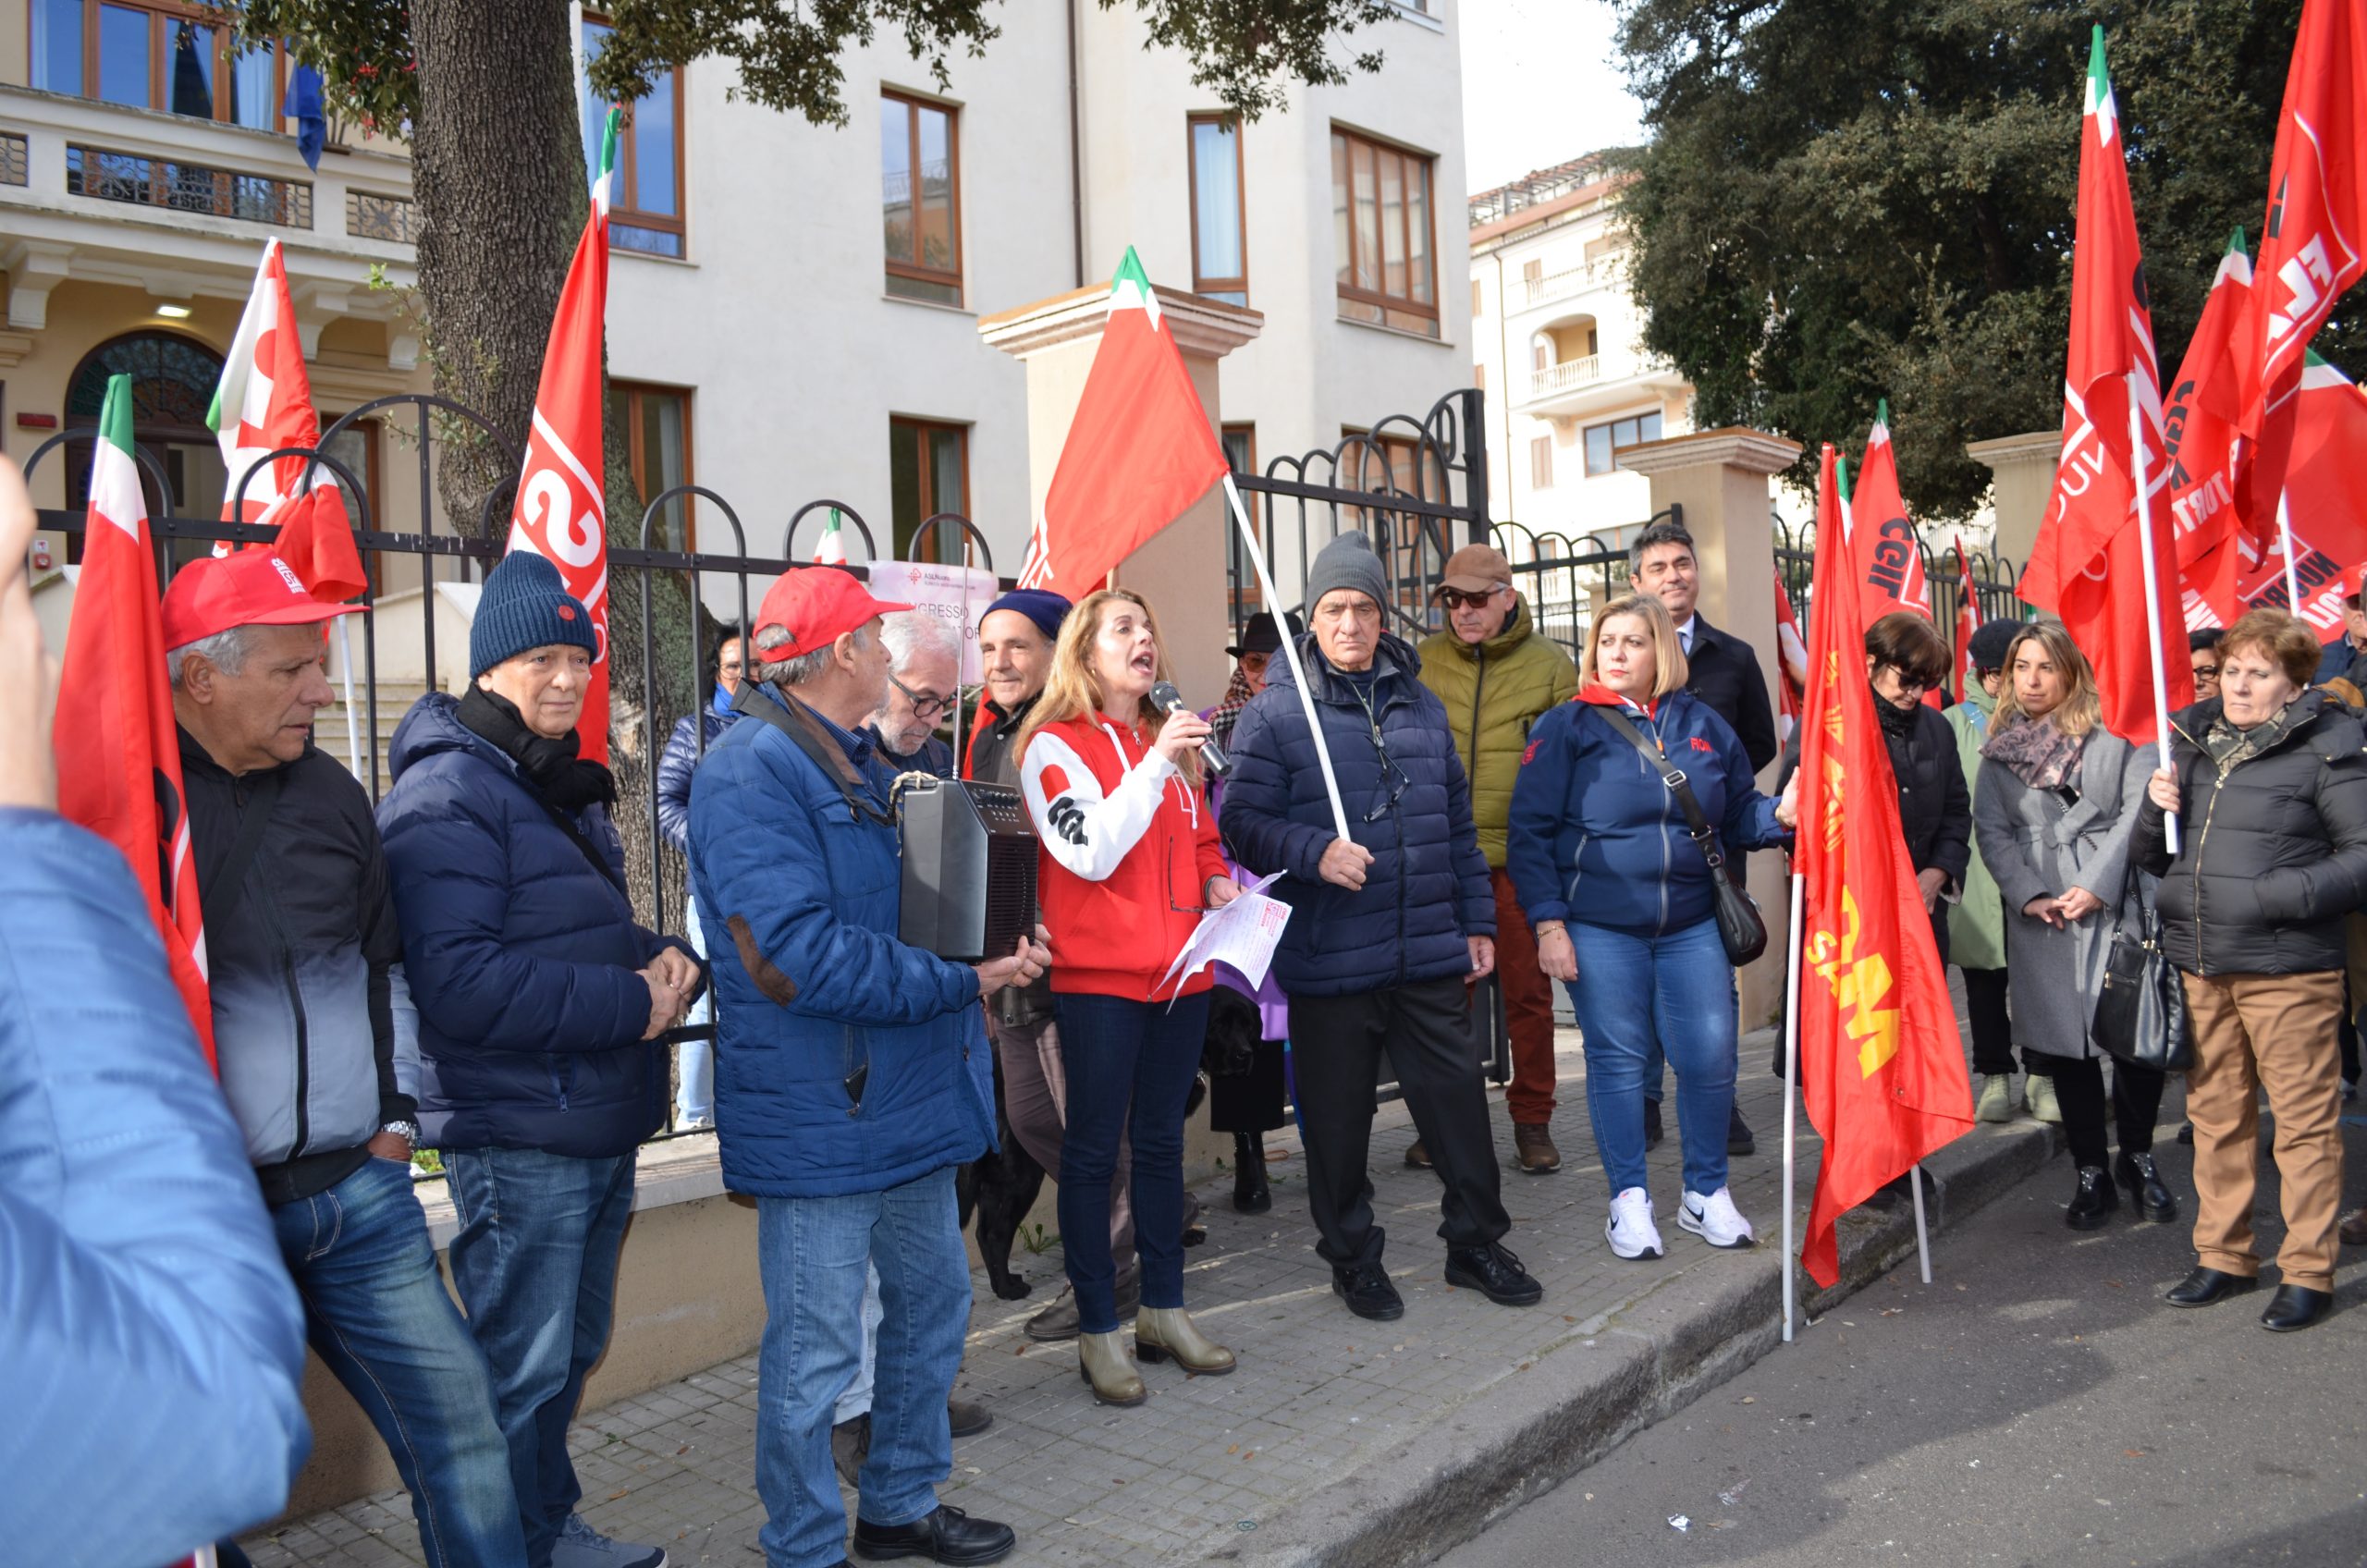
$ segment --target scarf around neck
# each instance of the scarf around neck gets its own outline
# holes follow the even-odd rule
[[[1982,757],[1999,761],[2030,789],[2077,790],[2087,735],[2074,737],[2063,733],[2051,716],[2036,719],[2023,716],[1994,730],[1981,750]]]
[[[1874,704],[1879,725],[1887,739],[1902,741],[1909,740],[1918,722],[1919,704],[1915,707],[1902,709],[1876,691],[1874,694]]]
[[[618,796],[612,774],[605,765],[580,757],[580,738],[574,730],[556,739],[539,736],[527,726],[514,703],[473,683],[460,700],[455,716],[463,726],[514,760],[526,780],[552,805],[573,814],[594,803],[613,805]]]
[[[1237,665],[1219,704],[1207,715],[1212,732],[1212,738],[1221,746],[1230,746],[1233,730],[1240,714],[1253,697],[1245,675]]]

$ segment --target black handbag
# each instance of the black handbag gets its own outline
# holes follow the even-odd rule
[[[1597,709],[1660,773],[1686,817],[1689,835],[1705,857],[1711,873],[1715,919],[1729,961],[1738,968],[1761,957],[1770,940],[1765,921],[1757,901],[1728,876],[1711,828],[1685,773],[1667,760],[1622,713],[1607,706]]]
[[[2153,878],[2140,872],[2132,874],[2132,887],[2106,962],[2091,1029],[2091,1043],[2121,1063],[2165,1072],[2184,1072],[2193,1066],[2194,1051],[2191,1024],[2181,978],[2166,954],[2152,890]]]

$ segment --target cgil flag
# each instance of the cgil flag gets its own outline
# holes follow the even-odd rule
[[[2241,502],[2245,452],[2237,421],[2249,397],[2239,340],[2252,304],[2252,274],[2241,228],[2233,233],[2178,373],[2170,385],[2165,414],[2165,447],[2168,465],[2165,497],[2178,565],[2185,619],[2195,624],[2198,606],[2208,606],[2215,623],[2231,618],[2240,557],[2248,538],[2256,557],[2261,545],[2275,534],[2274,502],[2263,519],[2246,519]]]
[[[1129,247],[1110,290],[1107,323],[1019,575],[1020,586],[1050,589],[1074,600],[1097,588],[1123,558],[1175,520],[1228,472],[1226,459],[1134,249]]]
[[[1979,686],[1979,672],[1971,652],[1971,640],[1980,624],[1978,590],[1960,535],[1953,543],[1959,568],[1958,607],[1955,634],[1954,661],[1957,684],[1956,701],[1968,702]]]
[[[119,374],[109,378],[93,449],[83,557],[62,667],[54,741],[61,813],[115,844],[129,861],[166,948],[170,970],[211,1066],[215,1053],[203,934],[174,709],[167,677],[154,555],[133,447],[132,378]]]
[[[1837,1217],[1971,1127],[1972,1109],[1967,1070],[1935,937],[1902,832],[1895,779],[1864,671],[1863,625],[1857,598],[1845,586],[1854,566],[1843,545],[1833,447],[1823,447],[1795,865],[1804,884],[1797,1057],[1806,1112],[1825,1143],[1802,1254],[1803,1267],[1823,1287],[1837,1281]]]
[[[609,608],[604,489],[603,345],[608,253],[608,212],[622,110],[612,106],[606,120],[598,174],[592,185],[591,208],[557,306],[541,373],[507,547],[539,554],[554,562],[568,590],[590,613],[597,645],[578,730],[581,756],[606,764],[609,754]]]
[[[2021,599],[2058,617],[2094,667],[2106,729],[2135,742],[2152,743],[2158,729],[2148,601],[2165,650],[2180,644],[2182,628],[2176,557],[2157,490],[2167,474],[2158,371],[2116,103],[2105,65],[2103,29],[2093,30],[2082,128],[2062,447],[2050,504],[2017,591]],[[2166,707],[2174,712],[2192,702],[2192,670],[2185,658],[2165,658]],[[2150,537],[2154,573],[2150,594],[2144,565]]]
[[[1919,541],[1900,492],[1884,398],[1880,404],[1855,484],[1848,493],[1849,537],[1864,625],[1870,626],[1883,615],[1904,608],[1932,616],[1930,587]]]
[[[2295,425],[2286,482],[2293,521],[2296,579],[2303,594],[2298,612],[2325,641],[2340,635],[2345,626],[2344,598],[2367,563],[2367,491],[2358,477],[2367,472],[2367,392],[2314,353],[2306,355],[2296,401]],[[2265,551],[2240,538],[2233,548],[2236,586],[2225,610],[2189,599],[2189,624],[2199,628],[2227,624],[2246,608],[2291,606],[2280,543],[2273,539]]]
[[[286,447],[317,448],[320,434],[279,240],[273,239],[266,245],[205,423],[216,435],[227,473],[222,521],[278,526],[275,538],[251,542],[247,548],[271,550],[289,564],[313,596],[334,601],[350,599],[368,586],[341,494],[332,472],[300,457],[281,456],[257,468],[267,454]],[[231,553],[226,543],[215,554]]]

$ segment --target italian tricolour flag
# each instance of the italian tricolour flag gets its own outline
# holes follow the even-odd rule
[[[1112,282],[1107,323],[1018,579],[1022,586],[1049,589],[1074,599],[1099,587],[1121,561],[1184,512],[1227,472],[1227,461],[1138,257],[1130,246]]]

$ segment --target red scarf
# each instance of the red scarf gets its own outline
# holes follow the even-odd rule
[[[1598,681],[1588,681],[1572,700],[1595,705],[1637,708],[1650,717],[1656,717],[1656,699],[1638,704],[1612,691]]]

